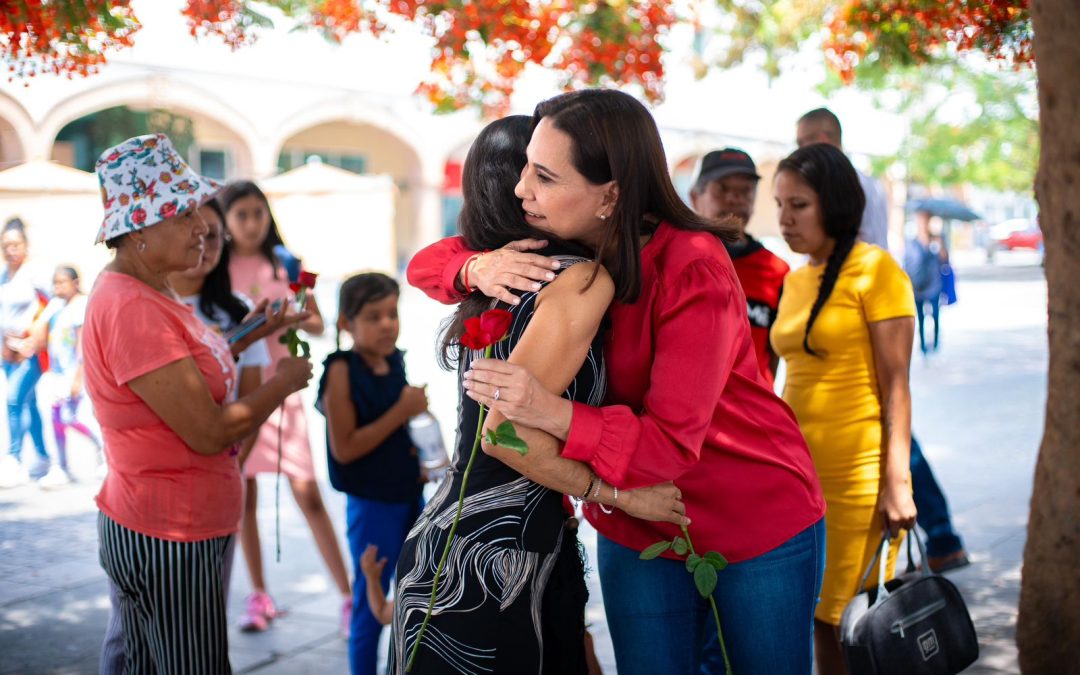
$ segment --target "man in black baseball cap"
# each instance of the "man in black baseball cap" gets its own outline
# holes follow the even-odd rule
[[[778,361],[769,344],[769,331],[775,319],[784,277],[789,270],[788,265],[745,231],[752,214],[759,178],[752,158],[743,150],[729,147],[707,153],[703,158],[690,194],[692,208],[701,216],[712,219],[729,218],[738,229],[740,236],[739,241],[725,244],[747,299],[748,316],[759,364],[759,370],[769,383],[773,382]]]
[[[752,214],[759,177],[753,160],[744,150],[729,147],[707,153],[702,159],[697,176],[691,190],[691,206],[699,215],[714,219],[732,215],[739,222],[740,231],[744,232]]]

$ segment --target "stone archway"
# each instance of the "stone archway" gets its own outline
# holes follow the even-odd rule
[[[442,186],[441,174],[436,178],[430,176],[418,150],[402,136],[375,123],[354,119],[330,119],[297,129],[281,140],[276,159],[277,169],[283,171],[296,168],[314,157],[325,163],[362,174],[390,176],[397,189],[394,223],[397,261],[400,267],[417,250],[430,242],[433,234],[442,231],[439,216],[441,212],[440,193]]]
[[[23,106],[15,99],[4,93],[0,93],[0,170],[6,169],[27,160],[29,156],[29,147],[32,143],[34,136],[34,126],[29,115]]]
[[[151,76],[106,84],[83,92],[62,101],[51,109],[39,126],[43,157],[54,156],[57,137],[66,126],[88,116],[113,108],[126,107],[138,110],[162,109],[191,118],[195,125],[195,138],[197,150],[224,154],[228,177],[252,175],[255,165],[255,150],[260,143],[252,126],[239,112],[200,88],[165,76]]]

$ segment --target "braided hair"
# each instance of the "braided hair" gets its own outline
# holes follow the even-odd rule
[[[803,349],[809,354],[821,357],[810,345],[809,340],[813,325],[836,285],[842,266],[856,243],[866,201],[859,177],[850,161],[842,151],[830,144],[812,144],[800,148],[779,163],[777,173],[787,171],[796,176],[817,193],[822,222],[826,235],[836,243],[826,262],[817,296],[811,308],[803,339]]]

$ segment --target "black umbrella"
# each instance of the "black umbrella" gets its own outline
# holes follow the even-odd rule
[[[981,220],[981,216],[975,213],[972,209],[962,202],[953,199],[937,198],[929,198],[908,202],[905,210],[917,212],[922,211],[941,218],[965,221]]]

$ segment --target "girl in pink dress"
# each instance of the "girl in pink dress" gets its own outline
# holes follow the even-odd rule
[[[257,473],[277,473],[280,432],[281,472],[288,478],[295,499],[310,527],[320,552],[342,597],[341,631],[346,634],[349,625],[352,601],[350,583],[333,525],[326,510],[315,478],[306,416],[299,392],[286,398],[283,417],[280,408],[260,427],[258,438],[243,468],[246,485],[245,500],[240,539],[253,588],[240,628],[246,631],[264,631],[277,613],[268,592],[263,568],[257,520]],[[273,247],[283,243],[264,194],[254,183],[242,181],[231,184],[222,194],[231,257],[229,269],[235,290],[256,301],[266,298],[272,301],[292,296],[286,274],[273,253]],[[306,307],[313,315],[299,325],[308,334],[319,335],[324,331],[324,322],[313,297],[308,295]],[[272,363],[264,377],[272,376],[279,359],[288,356],[288,348],[277,341],[277,335],[267,338]]]

